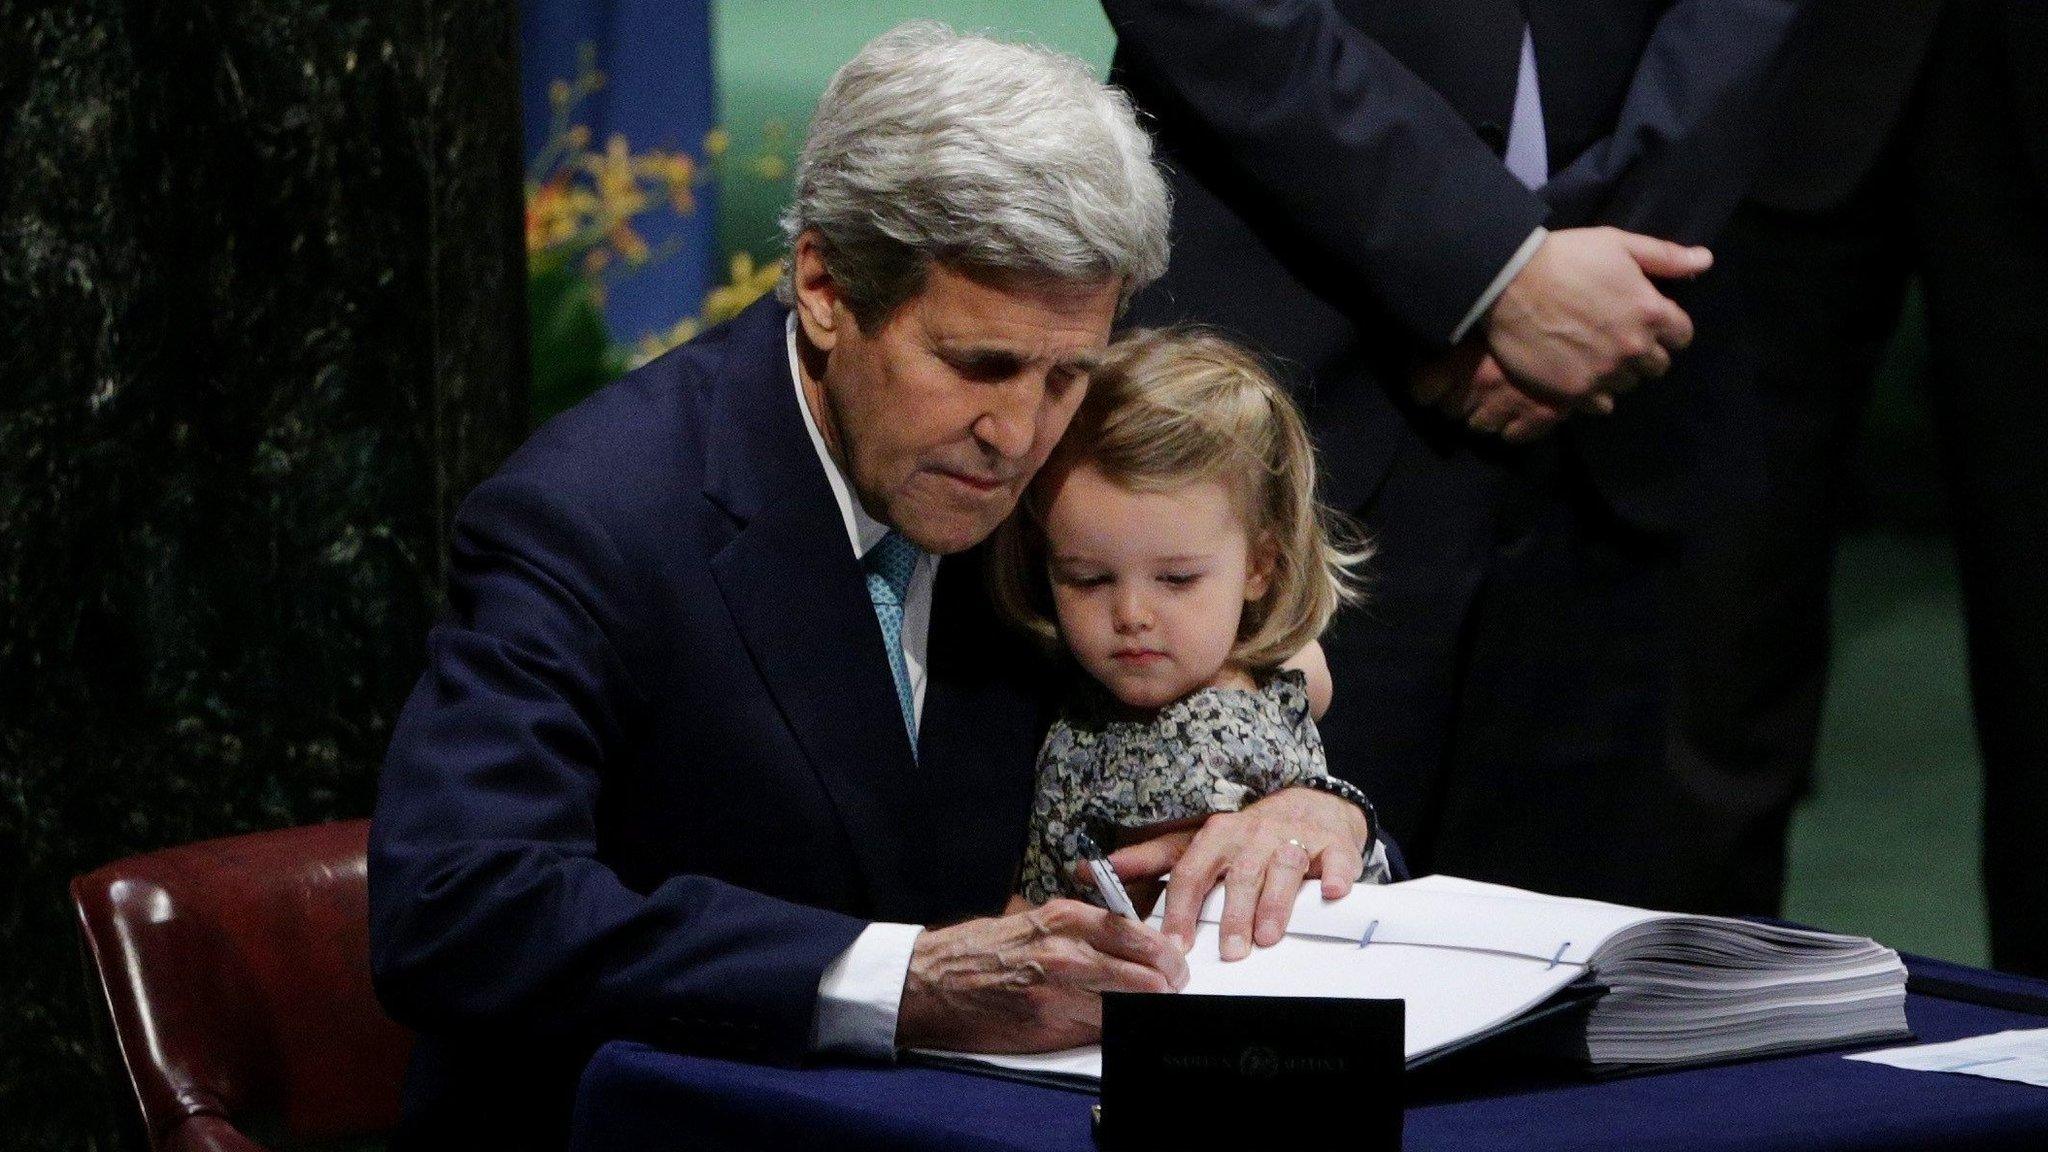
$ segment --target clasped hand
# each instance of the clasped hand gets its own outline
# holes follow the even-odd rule
[[[1359,808],[1329,793],[1298,787],[1275,792],[1239,812],[1218,814],[1116,850],[1109,860],[1143,907],[1165,877],[1163,932],[1082,902],[1066,900],[920,933],[915,944],[898,1016],[899,1045],[987,1052],[1047,1052],[1099,1039],[1103,991],[1165,992],[1179,990],[1188,980],[1187,960],[1202,903],[1219,881],[1226,891],[1220,930],[1223,959],[1242,959],[1252,942],[1269,947],[1281,938],[1304,879],[1320,876],[1325,899],[1342,898],[1360,875],[1369,828]]]
[[[1709,251],[1607,227],[1552,232],[1487,313],[1482,332],[1421,366],[1411,382],[1411,396],[1480,432],[1496,434],[1516,444],[1548,433],[1574,412],[1611,413],[1617,396],[1670,370],[1673,355],[1689,345],[1694,335],[1690,317],[1652,284],[1652,278],[1691,278],[1712,265]]]

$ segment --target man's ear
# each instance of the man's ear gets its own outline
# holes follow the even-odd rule
[[[828,269],[821,236],[815,229],[802,232],[794,247],[792,281],[796,298],[795,311],[807,343],[820,351],[829,352],[835,345],[845,325],[851,323],[851,316],[844,308],[840,289]]]
[[[1278,545],[1271,532],[1264,532],[1251,542],[1247,557],[1247,573],[1245,589],[1246,602],[1255,602],[1264,598],[1269,590],[1278,560]]]

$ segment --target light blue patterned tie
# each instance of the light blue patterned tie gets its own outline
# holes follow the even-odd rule
[[[913,694],[902,645],[902,633],[906,593],[914,569],[922,554],[918,547],[892,529],[863,558],[870,597],[884,638],[904,723],[915,756],[917,741]]]

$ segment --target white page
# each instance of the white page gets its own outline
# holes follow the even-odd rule
[[[1363,949],[1353,942],[1293,937],[1232,963],[1219,959],[1217,926],[1202,923],[1189,956],[1190,980],[1184,992],[1193,994],[1401,999],[1406,1001],[1404,1051],[1410,1060],[1512,1019],[1542,1003],[1584,972],[1582,967],[1489,952],[1420,947],[1375,941]],[[1020,1056],[931,1053],[1024,1071],[1057,1073],[1100,1079],[1099,1045],[1056,1053]]]
[[[1909,1046],[1848,1055],[1845,1059],[1887,1065],[1904,1069],[1965,1074],[2048,1087],[2048,1029],[2012,1030],[1943,1043]]]
[[[1264,995],[1402,999],[1407,1002],[1404,1053],[1410,1060],[1515,1018],[1542,1003],[1583,973],[1583,967],[1490,952],[1424,947],[1378,941],[1362,948],[1353,942],[1289,937],[1272,948],[1256,949],[1242,961],[1224,962],[1219,958],[1216,926],[1203,924],[1189,957],[1190,980],[1185,992],[1220,995]]]
[[[1588,1032],[1610,1037],[1754,1031],[1759,1019],[1802,1017],[1830,1007],[1834,1018],[1873,996],[1872,980],[1903,973],[1894,954],[1867,941],[1711,918],[1681,916],[1580,899],[1557,897],[1446,876],[1431,876],[1392,885],[1358,885],[1341,901],[1325,902],[1313,880],[1298,895],[1285,940],[1271,949],[1257,949],[1244,961],[1225,964],[1216,953],[1224,892],[1213,891],[1202,910],[1198,939],[1189,957],[1191,993],[1399,998],[1407,1003],[1406,1053],[1411,1060],[1528,1012],[1579,976],[1611,942],[1606,976],[1619,990],[1596,1010]],[[1025,1070],[1099,1076],[1099,1048],[1025,1057],[966,1057]],[[1771,969],[1768,981],[1751,977],[1759,968]]]
[[[1321,898],[1319,881],[1309,881],[1298,895],[1287,932],[1292,936],[1309,936],[1357,943],[1371,930],[1371,941],[1505,952],[1545,962],[1587,963],[1602,944],[1622,929],[1671,915],[1587,900],[1546,896],[1447,876],[1430,876],[1388,885],[1357,885],[1340,901],[1326,902]],[[1219,886],[1205,902],[1200,919],[1213,924],[1221,919],[1224,894]]]

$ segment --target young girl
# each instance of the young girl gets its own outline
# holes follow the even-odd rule
[[[1021,898],[1036,905],[1059,895],[1106,903],[1073,875],[1086,835],[1107,851],[1128,832],[1240,808],[1272,791],[1299,784],[1349,790],[1328,776],[1314,719],[1329,705],[1330,683],[1317,638],[1340,603],[1356,597],[1355,569],[1368,553],[1333,541],[1335,519],[1315,502],[1313,446],[1290,399],[1252,356],[1218,336],[1189,329],[1133,332],[1112,346],[1091,376],[1084,407],[998,537],[994,595],[1000,611],[1054,649],[1063,648],[1085,674],[1039,752],[1037,794],[1020,882]]]

